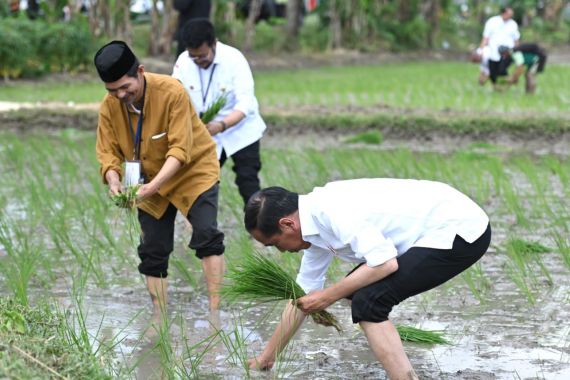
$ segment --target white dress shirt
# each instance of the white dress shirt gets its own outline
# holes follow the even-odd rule
[[[303,240],[312,244],[304,252],[297,281],[306,292],[324,287],[327,269],[335,255],[347,262],[364,263],[371,267],[377,266],[408,251],[412,247],[425,247],[450,250],[457,234],[470,243],[478,239],[486,230],[489,220],[484,211],[467,196],[446,184],[430,181],[406,179],[381,179],[361,179],[332,182],[322,187],[318,187],[308,194],[299,196],[299,215]]]
[[[500,55],[498,50],[499,46],[503,45],[511,48],[515,46],[515,42],[520,39],[520,35],[517,22],[512,19],[505,21],[503,19],[499,14],[488,19],[484,26],[483,37],[490,39],[488,43],[490,50],[490,54],[489,59],[496,62],[500,61]]]
[[[239,122],[224,132],[216,134],[213,138],[217,145],[217,153],[219,159],[223,148],[227,157],[259,140],[262,136],[266,126],[259,113],[259,106],[254,93],[254,80],[248,62],[240,51],[217,40],[214,61],[206,70],[197,66],[186,51],[179,56],[174,67],[172,76],[176,78],[181,82],[188,93],[194,106],[198,113],[203,112],[222,95],[226,94],[227,100],[225,105],[213,120],[221,120],[234,110],[239,110],[247,116]]]

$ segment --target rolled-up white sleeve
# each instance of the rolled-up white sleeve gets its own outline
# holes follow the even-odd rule
[[[296,281],[303,289],[307,293],[314,290],[318,290],[323,288],[326,280],[326,273],[333,257],[331,253],[323,249],[316,247],[312,247],[304,251],[299,272],[297,276]]]
[[[236,103],[232,109],[240,111],[246,115],[246,116],[255,111],[256,103],[254,92],[254,82],[252,73],[248,63],[243,55],[239,55],[233,64],[234,68],[233,87]]]

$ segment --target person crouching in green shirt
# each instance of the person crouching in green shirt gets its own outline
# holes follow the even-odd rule
[[[515,65],[515,69],[512,75],[508,78],[507,83],[512,84],[517,84],[520,77],[525,72],[525,91],[528,95],[534,93],[536,89],[536,74],[544,71],[547,56],[544,50],[539,45],[532,43],[525,43],[513,48],[509,48],[505,46],[500,46],[499,51],[502,57],[506,59],[510,58]]]

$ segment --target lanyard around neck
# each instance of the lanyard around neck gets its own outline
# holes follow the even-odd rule
[[[139,160],[140,156],[140,150],[142,130],[143,118],[144,103],[146,90],[146,79],[144,79],[144,84],[142,100],[142,106],[140,111],[139,118],[137,124],[137,128],[136,135],[133,134],[133,131],[131,117],[127,105],[125,105],[129,127],[130,134],[133,141],[133,160]]]
[[[203,105],[205,108],[206,100],[210,87],[213,77],[214,72],[216,68],[216,63],[213,63],[213,65],[209,78],[205,93],[204,92],[204,87],[202,81],[201,69],[199,66],[198,69],[200,70],[199,75],[200,73],[201,93],[202,95]]]

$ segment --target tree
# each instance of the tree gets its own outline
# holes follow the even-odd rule
[[[293,50],[297,49],[299,44],[298,38],[302,20],[301,16],[301,12],[302,0],[288,0],[286,9],[287,25],[286,29],[287,37],[287,44],[286,46],[288,50]]]
[[[151,37],[149,43],[148,52],[150,56],[169,55],[172,53],[172,42],[176,27],[177,18],[175,17],[175,13],[173,5],[173,0],[164,0],[164,5],[162,13],[161,15],[158,9],[158,0],[153,0],[153,5],[151,11]]]
[[[259,15],[261,10],[262,0],[250,0],[248,16],[246,22],[245,28],[245,32],[244,51],[251,51],[253,47],[254,40],[255,34],[255,26],[256,20]]]

